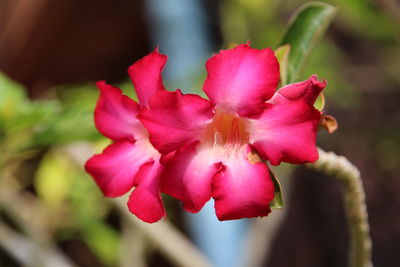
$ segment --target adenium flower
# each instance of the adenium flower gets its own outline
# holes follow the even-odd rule
[[[95,124],[99,132],[113,141],[102,153],[94,156],[88,160],[85,166],[86,171],[91,174],[98,186],[106,197],[117,197],[126,193],[135,187],[130,196],[127,204],[130,211],[145,222],[155,222],[166,216],[160,193],[159,179],[163,168],[159,161],[161,156],[149,141],[147,131],[136,117],[141,108],[147,106],[150,98],[155,91],[163,89],[160,73],[166,63],[167,57],[155,51],[148,56],[138,61],[129,68],[129,74],[136,90],[140,105],[128,97],[122,94],[121,90],[102,81],[98,82],[97,86],[100,91],[100,96],[96,107],[94,116]]]
[[[190,212],[198,212],[210,198],[214,198],[217,217],[221,220],[227,220],[269,215],[270,209],[269,204],[274,196],[274,187],[267,164],[278,165],[283,161],[300,164],[317,160],[318,154],[315,144],[318,124],[322,114],[313,107],[314,102],[325,86],[325,82],[319,82],[315,75],[303,82],[288,85],[275,92],[279,82],[279,65],[272,49],[252,49],[248,43],[229,50],[224,50],[207,61],[206,66],[208,73],[203,89],[210,100],[191,94],[183,95],[179,89],[173,92],[165,91],[160,74],[168,58],[156,50],[131,66],[128,71],[134,85],[140,105],[122,94],[120,90],[103,82],[96,83],[101,93],[95,112],[95,124],[100,132],[114,142],[100,154],[94,156],[86,163],[86,169],[93,177],[105,196],[116,197],[126,193],[134,187],[128,202],[129,210],[145,222],[154,222],[166,216],[160,194],[164,192],[183,202],[184,209]]]
[[[185,211],[198,212],[212,197],[215,201],[216,216],[221,220],[227,220],[269,215],[270,209],[269,204],[274,196],[274,187],[267,164],[278,165],[282,162],[301,164],[318,160],[316,145],[317,128],[321,115],[313,106],[314,102],[325,86],[325,82],[319,82],[315,75],[303,82],[288,85],[275,92],[280,78],[279,65],[273,51],[269,48],[260,50],[251,48],[249,44],[242,44],[233,49],[222,51],[208,60],[206,67],[208,73],[203,89],[209,100],[190,94],[184,95],[178,90],[171,92],[165,90],[160,86],[149,101],[147,107],[140,110],[138,117],[149,133],[150,143],[166,158],[160,180],[162,191],[183,202]],[[154,84],[154,73],[143,73],[149,84]]]

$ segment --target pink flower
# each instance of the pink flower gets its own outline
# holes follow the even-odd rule
[[[256,50],[245,44],[230,50],[222,51],[207,62],[208,75],[203,88],[210,101],[193,94],[184,95],[178,90],[170,93],[164,89],[160,75],[168,57],[155,51],[132,65],[128,71],[134,85],[140,105],[122,94],[121,90],[102,81],[97,83],[101,93],[95,111],[95,124],[100,133],[114,141],[104,151],[88,160],[85,166],[87,172],[91,174],[106,197],[119,197],[134,188],[128,202],[128,209],[143,221],[155,222],[166,216],[161,197],[161,191],[182,201],[187,211],[198,212],[211,197],[215,199],[216,214],[220,220],[226,220],[267,215],[270,211],[269,204],[274,195],[274,188],[266,161],[277,166],[282,161],[301,164],[314,161],[319,157],[315,146],[318,123],[322,114],[312,106],[325,86],[325,82],[319,82],[314,75],[306,81],[286,86],[275,92],[279,79],[279,65],[271,49]]]
[[[166,216],[160,193],[160,175],[163,169],[159,161],[161,155],[152,145],[149,140],[147,131],[136,117],[141,108],[148,105],[149,100],[157,90],[164,90],[160,74],[168,58],[156,51],[138,61],[129,68],[129,73],[137,93],[140,105],[128,97],[122,94],[121,90],[102,81],[96,84],[101,93],[96,107],[94,117],[97,130],[113,141],[102,153],[94,156],[88,160],[85,166],[86,171],[91,175],[106,197],[117,197],[126,193],[135,187],[129,198],[128,207],[131,212],[144,221],[150,223],[155,222]]]
[[[138,117],[149,133],[150,142],[162,155],[167,155],[160,178],[161,190],[183,202],[185,210],[192,212],[198,212],[210,198],[214,198],[217,217],[221,220],[228,220],[249,217],[266,216],[270,211],[269,204],[274,196],[274,188],[266,161],[273,165],[279,165],[282,161],[299,164],[316,161],[318,157],[316,142],[317,128],[321,115],[313,106],[316,99],[325,86],[325,82],[319,82],[315,75],[303,82],[288,85],[275,92],[279,82],[279,65],[273,51],[269,49],[256,50],[245,44],[229,50],[224,50],[207,61],[206,66],[208,73],[203,89],[209,100],[190,94],[184,95],[179,91],[169,92],[162,89],[159,73],[155,73],[154,63],[147,57],[149,72],[142,72],[143,76],[137,75],[146,86],[138,96],[147,108],[140,109]],[[114,122],[111,127],[120,129],[119,125]]]

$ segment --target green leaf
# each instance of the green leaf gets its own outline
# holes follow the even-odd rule
[[[270,175],[274,185],[274,197],[272,201],[270,203],[270,208],[273,209],[283,209],[284,205],[282,189],[279,181],[272,171],[270,171]]]
[[[82,108],[70,108],[58,113],[55,118],[51,118],[36,132],[32,136],[30,148],[47,147],[47,146],[63,144],[81,140],[96,140],[100,135],[95,129],[93,121],[93,111]]]
[[[4,74],[0,72],[0,114],[3,118],[3,116],[9,116],[15,109],[19,108],[21,104],[25,104],[27,98],[24,92],[23,86],[12,80]]]
[[[325,104],[325,97],[323,93],[321,93],[316,100],[316,103],[315,101],[314,106],[317,110],[322,111],[324,110]]]
[[[30,148],[37,148],[68,143],[81,140],[94,140],[99,139],[100,135],[95,128],[93,120],[93,115],[98,95],[98,91],[92,86],[79,86],[81,87],[67,88],[61,88],[59,94],[62,101],[59,104],[59,109],[42,121],[40,127],[37,127],[33,133],[31,139]]]
[[[29,107],[29,101],[25,94],[23,86],[19,84],[12,80],[4,74],[0,72],[0,121],[4,128],[8,127],[10,121],[15,124],[15,118],[18,118],[21,111]]]
[[[297,78],[300,71],[315,45],[318,40],[320,40],[331,22],[335,14],[337,9],[329,4],[318,2],[309,2],[300,7],[290,20],[289,25],[281,43],[281,45],[289,44],[291,48],[289,59],[287,76],[286,80],[282,80],[282,85],[294,82]]]
[[[37,192],[40,198],[47,204],[51,207],[57,208],[67,199],[71,188],[71,176],[73,177],[74,172],[72,168],[71,164],[68,158],[63,154],[59,153],[49,152],[43,158],[35,175],[34,185]]]
[[[82,226],[84,240],[86,241],[96,255],[108,266],[116,266],[118,262],[119,253],[118,255],[120,240],[117,231],[116,231],[101,221],[93,221],[89,224]]]
[[[288,44],[286,44],[279,47],[274,51],[279,63],[280,67],[280,75],[281,81],[286,81],[287,79],[288,63],[290,52],[290,45]]]
[[[238,46],[239,44],[235,42],[231,42],[229,43],[228,43],[224,49],[232,49]]]

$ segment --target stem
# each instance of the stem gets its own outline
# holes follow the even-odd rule
[[[317,170],[336,177],[344,189],[344,203],[349,227],[351,240],[350,249],[350,266],[355,267],[372,267],[371,255],[372,245],[369,230],[368,215],[365,202],[365,194],[359,170],[344,157],[343,156],[339,156],[332,152],[326,152],[319,148],[319,159],[315,163],[307,165]]]

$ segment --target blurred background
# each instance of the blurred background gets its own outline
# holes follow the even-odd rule
[[[224,0],[135,0],[57,0],[1,0],[0,6],[0,266],[182,266],[186,260],[194,262],[191,266],[200,266],[203,259],[215,266],[324,267],[347,266],[349,241],[340,185],[335,180],[302,167],[283,165],[275,169],[283,185],[285,196],[285,210],[273,211],[268,218],[217,223],[210,204],[201,215],[183,215],[178,201],[165,197],[168,214],[167,224],[144,225],[126,213],[120,203],[103,198],[95,184],[82,168],[84,161],[109,143],[94,129],[93,112],[98,95],[94,82],[100,80],[115,84],[133,97],[133,89],[127,77],[128,66],[151,51],[158,45],[161,52],[170,57],[163,75],[167,88],[199,93],[205,76],[204,63],[212,54],[230,43],[243,43],[250,39],[253,48],[278,47],[290,17],[304,1]],[[340,129],[331,135],[321,131],[318,138],[318,146],[345,156],[360,169],[365,186],[373,246],[373,261],[375,266],[400,266],[400,51],[400,3],[395,0],[331,0],[326,2],[338,7],[337,15],[322,41],[318,43],[299,80],[304,80],[314,73],[327,80],[326,97],[326,113],[336,116]]]

